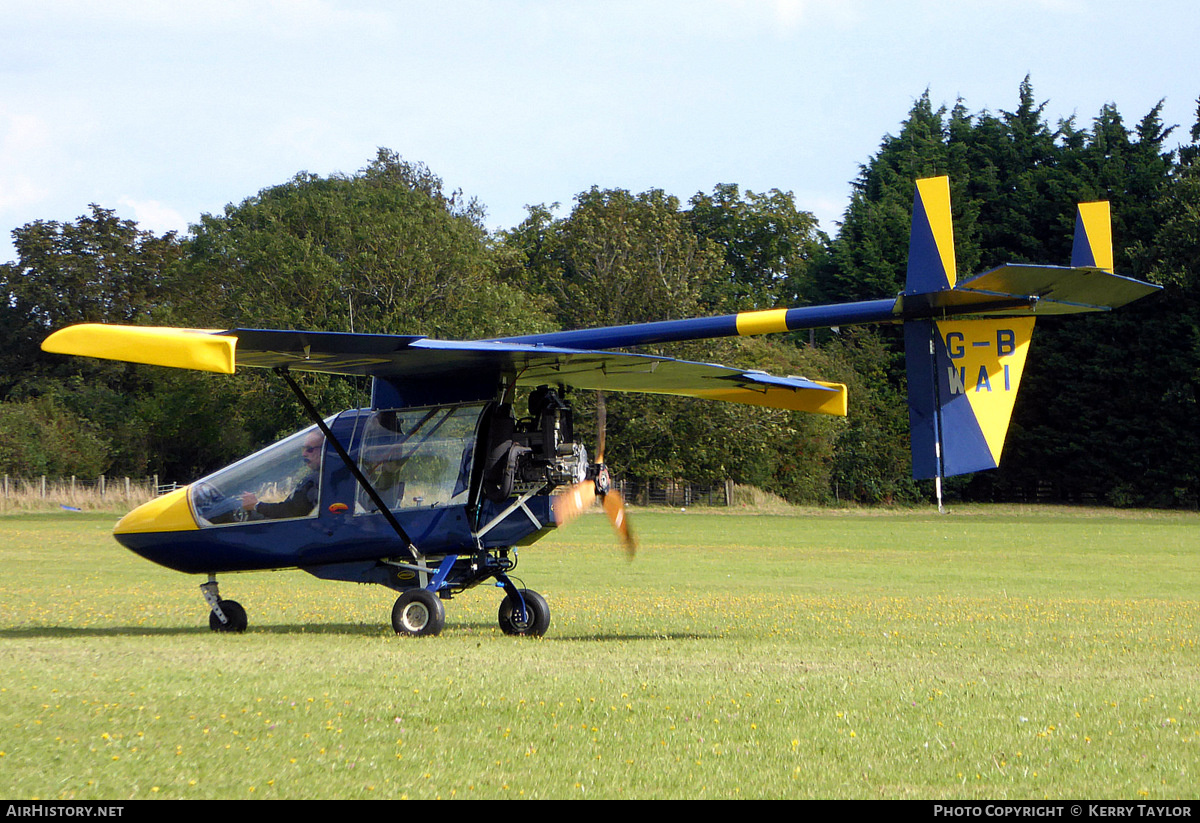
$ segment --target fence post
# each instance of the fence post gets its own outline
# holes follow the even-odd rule
[[[42,475],[40,478],[40,495],[43,499],[46,495],[46,476]]]
[[[125,494],[127,499],[131,492],[131,487],[130,489],[131,482],[129,477],[125,475],[124,480]]]
[[[101,474],[99,478],[99,491],[101,499],[103,499],[105,495],[106,485],[105,479],[105,475]]]

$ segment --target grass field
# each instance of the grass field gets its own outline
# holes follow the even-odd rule
[[[115,515],[67,513],[0,517],[0,796],[8,798],[740,798],[1200,798],[1200,516],[1184,514],[1055,509],[961,508],[941,517],[926,511],[753,515],[636,511],[642,549],[634,564],[620,558],[603,517],[591,517],[524,552],[516,576],[547,597],[553,614],[550,632],[540,640],[508,638],[495,627],[500,591],[479,588],[447,603],[447,630],[438,638],[398,638],[390,631],[390,591],[321,581],[295,571],[223,577],[221,592],[246,606],[251,628],[244,636],[211,635],[197,579],[162,570],[122,550],[108,535]]]

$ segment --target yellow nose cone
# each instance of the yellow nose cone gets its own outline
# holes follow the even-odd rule
[[[154,499],[129,512],[115,525],[114,534],[183,531],[198,530],[198,525],[192,513],[188,498],[188,487],[184,487]]]

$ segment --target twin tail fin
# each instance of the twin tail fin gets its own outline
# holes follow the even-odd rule
[[[913,474],[916,479],[940,478],[998,467],[1031,341],[1035,317],[1027,308],[1009,316],[905,318],[904,329]],[[945,293],[954,290],[958,281],[955,266],[949,180],[945,177],[917,180],[906,285],[902,299],[915,304],[952,305]],[[1112,272],[1113,260],[1109,206],[1106,201],[1079,204],[1071,266]]]

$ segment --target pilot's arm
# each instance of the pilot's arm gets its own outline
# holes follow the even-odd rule
[[[317,504],[317,483],[315,477],[309,477],[302,482],[285,501],[276,503],[260,502],[254,494],[248,492],[242,495],[243,507],[249,511],[256,512],[269,519],[295,518],[310,515]]]

